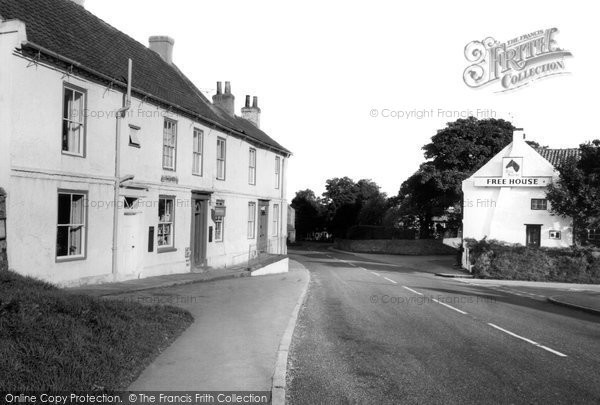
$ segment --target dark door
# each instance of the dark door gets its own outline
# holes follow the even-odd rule
[[[269,201],[259,201],[259,206],[258,243],[258,252],[267,252],[268,248],[268,221]]]
[[[529,247],[540,247],[541,239],[541,225],[526,225],[526,245]]]
[[[192,213],[192,235],[191,239],[192,261],[193,267],[201,267],[205,265],[206,257],[206,224],[207,200],[194,198],[192,201],[193,202]]]

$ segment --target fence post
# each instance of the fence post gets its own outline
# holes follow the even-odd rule
[[[6,217],[6,193],[4,189],[0,187],[0,270],[8,270],[7,245],[7,240]]]

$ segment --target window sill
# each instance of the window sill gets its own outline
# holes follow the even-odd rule
[[[56,257],[55,260],[56,263],[71,262],[77,261],[81,261],[86,260],[86,256],[64,256],[62,257]]]
[[[129,146],[132,147],[140,149],[141,147],[141,145],[129,143]]]
[[[80,158],[85,158],[85,155],[83,154],[79,154],[73,153],[66,151],[61,151],[62,153],[62,155],[73,157]]]
[[[160,246],[157,250],[157,253],[163,253],[176,252],[177,250],[176,248],[172,247],[167,247],[161,248]]]

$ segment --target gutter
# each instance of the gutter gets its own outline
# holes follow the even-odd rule
[[[224,131],[243,138],[243,140],[248,140],[249,137],[242,131],[235,129],[229,128],[217,122],[202,116],[186,108],[153,95],[147,92],[137,88],[129,86],[120,80],[115,79],[92,68],[86,66],[76,61],[41,46],[30,41],[23,41],[20,46],[32,48],[51,57],[88,72],[102,79],[116,84],[124,88],[130,87],[129,91],[133,90],[138,94],[174,108],[203,122],[219,128]],[[291,157],[291,152],[283,149],[279,149],[251,137],[252,142],[257,143],[267,149],[283,153],[287,157]]]

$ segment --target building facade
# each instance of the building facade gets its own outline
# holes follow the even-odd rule
[[[470,238],[480,240],[484,238],[535,247],[567,247],[573,244],[572,219],[551,214],[549,203],[546,197],[546,187],[559,177],[554,165],[562,159],[577,155],[578,149],[534,149],[525,142],[523,132],[517,129],[513,135],[513,141],[469,178],[463,181],[462,188],[464,197],[463,208],[463,240]],[[463,267],[470,268],[468,248],[464,244]]]
[[[97,18],[81,5],[69,0],[43,1],[0,0],[0,185],[6,192],[6,236],[9,269],[63,285],[85,284],[234,266],[260,253],[286,254],[287,221],[286,170],[289,152],[260,129],[260,111],[256,98],[251,106],[248,96],[241,117],[236,115],[230,83],[219,83],[211,104],[172,62],[173,39],[153,36],[147,48]]]

